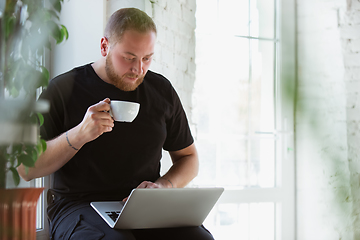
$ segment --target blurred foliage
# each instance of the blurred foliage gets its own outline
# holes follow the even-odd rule
[[[3,38],[2,44],[4,48],[3,58],[4,62],[4,81],[5,87],[13,97],[17,97],[22,89],[29,95],[35,95],[38,87],[46,87],[48,84],[50,73],[43,65],[42,61],[44,54],[46,48],[51,50],[51,38],[55,39],[57,44],[68,38],[67,28],[59,23],[59,16],[61,9],[61,4],[64,0],[6,0],[6,3],[2,19],[2,29],[1,34]]]
[[[44,65],[44,58],[46,49],[51,50],[51,42],[55,41],[57,45],[69,37],[66,27],[60,24],[59,19],[63,0],[3,0],[0,4],[0,88],[0,100],[4,101],[6,95],[13,99],[20,98],[30,102],[24,109],[21,114],[21,123],[26,124],[35,124],[42,125],[43,121],[42,114],[34,112],[33,104],[36,100],[37,90],[46,87],[48,84],[50,75],[48,70]],[[19,184],[20,178],[16,169],[21,163],[27,167],[33,167],[40,154],[46,150],[46,142],[38,136],[38,144],[20,143],[14,143],[8,146],[0,146],[0,188],[5,188],[6,184],[6,172],[12,171],[15,185]]]

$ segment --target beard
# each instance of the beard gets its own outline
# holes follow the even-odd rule
[[[127,73],[121,76],[116,73],[113,65],[112,62],[110,55],[106,58],[105,70],[108,77],[111,83],[112,84],[116,87],[123,91],[134,91],[143,81],[145,75],[139,75],[131,73]],[[126,77],[133,78],[137,78],[135,81],[131,82],[126,82],[125,79]]]

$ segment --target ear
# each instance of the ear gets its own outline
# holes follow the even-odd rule
[[[103,57],[107,56],[108,52],[109,47],[110,48],[108,40],[106,37],[102,37],[101,40],[101,54]]]

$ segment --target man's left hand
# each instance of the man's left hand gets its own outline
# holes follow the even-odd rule
[[[168,188],[168,185],[167,187],[166,182],[164,182],[158,179],[155,183],[148,181],[144,181],[139,185],[138,185],[137,189],[142,188]],[[129,197],[127,197],[122,200],[124,202],[126,202],[128,198]]]

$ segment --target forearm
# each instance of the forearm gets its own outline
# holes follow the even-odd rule
[[[179,155],[178,153],[170,153],[173,161],[173,165],[172,166],[167,173],[157,180],[156,183],[164,185],[168,187],[180,188],[184,187],[194,179],[198,175],[199,165],[198,156],[194,145],[192,145],[184,150],[184,154]]]
[[[178,162],[171,167],[168,172],[159,179],[156,182],[161,181],[161,184],[168,186],[166,187],[180,188],[184,187],[189,183],[197,176],[198,172],[198,163],[192,159],[188,158],[190,159],[185,159],[180,162]]]
[[[17,170],[22,178],[28,181],[38,177],[46,176],[56,171],[66,164],[84,144],[97,138],[105,132],[111,132],[113,125],[113,120],[108,112],[110,109],[110,99],[107,98],[102,101],[89,107],[81,123],[67,132],[68,134],[64,133],[58,137],[47,142],[47,150],[42,154],[36,162],[35,165],[36,166],[29,168],[27,172],[25,166],[20,165]]]
[[[53,140],[47,141],[47,147],[46,151],[42,153],[36,162],[34,167],[30,167],[27,172],[25,166],[21,164],[17,169],[20,175],[24,180],[29,181],[35,178],[42,177],[51,174],[59,169],[67,163],[78,151],[73,148],[79,149],[85,144],[77,138],[77,129],[76,128],[69,130],[67,137],[65,132]],[[68,139],[71,144],[73,147],[69,146]]]

